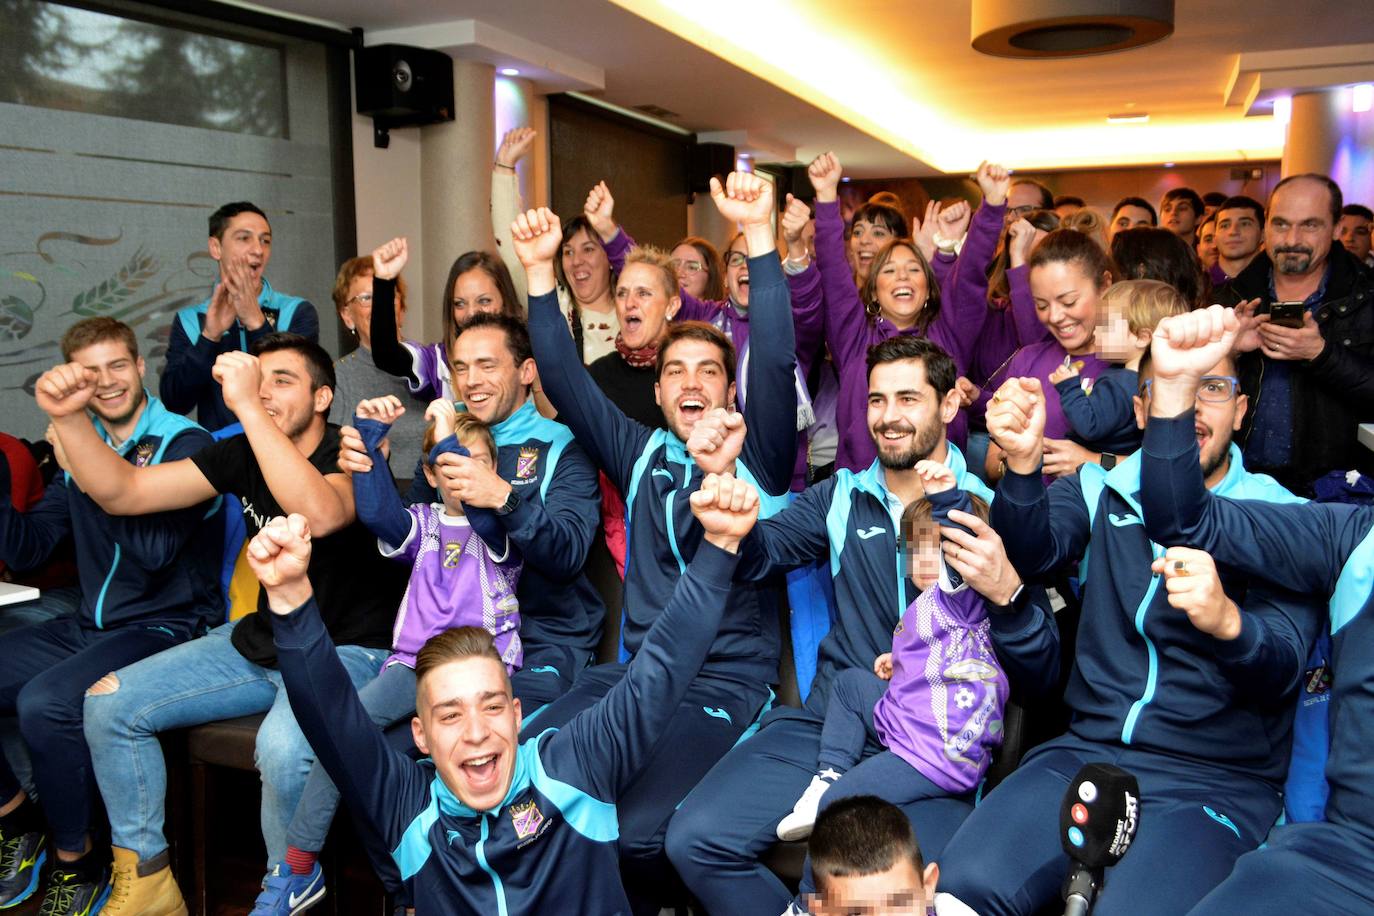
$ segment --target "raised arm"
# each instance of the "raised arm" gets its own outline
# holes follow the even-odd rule
[[[398,843],[429,792],[429,778],[409,758],[391,748],[364,709],[320,617],[306,571],[310,555],[310,531],[303,517],[296,515],[274,519],[249,543],[247,554],[250,566],[263,584],[272,618],[279,667],[295,717],[313,750],[352,810],[362,816],[392,848]]]
[[[966,239],[950,279],[937,320],[951,339],[957,342],[960,352],[953,354],[958,365],[966,367],[970,364],[979,334],[987,318],[987,268],[994,256],[1003,225],[1010,174],[1001,166],[984,162],[979,167],[976,177],[983,194],[983,201],[973,216]]]
[[[723,217],[742,226],[749,256],[750,296],[750,347],[743,412],[748,431],[743,448],[744,461],[770,495],[782,495],[789,490],[796,457],[796,364],[790,293],[776,249],[771,222],[774,209],[772,184],[750,173],[735,172],[728,175],[724,184],[714,177],[711,181],[711,197]]]
[[[408,261],[408,245],[406,239],[397,237],[373,250],[373,303],[369,319],[373,362],[376,367],[389,374],[406,379],[411,392],[422,398],[437,397],[439,393],[426,390],[427,380],[421,378],[410,350],[400,341],[395,309],[396,279]]]
[[[808,168],[808,175],[816,192],[816,260],[820,275],[825,303],[824,316],[825,339],[828,344],[838,372],[843,376],[845,366],[864,361],[866,357],[866,333],[867,314],[854,282],[853,273],[847,258],[843,224],[838,199],[838,186],[843,168],[832,152],[816,158]]]
[[[604,179],[591,189],[584,204],[583,214],[598,237],[604,249],[613,274],[617,274],[623,268],[626,256],[636,244],[635,240],[620,226],[614,221],[614,199]]]
[[[513,128],[504,135],[496,153],[491,177],[491,211],[492,229],[498,253],[510,274],[519,300],[526,303],[528,296],[524,272],[515,254],[510,226],[523,209],[516,167],[520,159],[528,152],[537,136],[536,130],[529,127]]]
[[[69,363],[45,372],[34,388],[38,407],[48,413],[67,459],[72,480],[106,512],[113,515],[137,515],[191,507],[214,497],[217,491],[190,460],[179,460],[143,467],[136,467],[124,460],[100,438],[85,410],[96,388],[95,373],[76,363]]]
[[[572,720],[549,741],[549,749],[560,759],[565,749],[570,752],[570,769],[603,800],[613,801],[634,778],[671,721],[686,692],[703,665],[720,624],[736,563],[739,540],[749,531],[758,515],[759,499],[755,489],[727,475],[708,475],[690,499],[693,511],[705,531],[704,541],[677,585],[663,613],[654,622],[623,677],[600,702]]]
[[[414,521],[402,503],[381,447],[392,425],[405,411],[398,398],[388,397],[364,400],[358,404],[354,419],[354,428],[361,437],[363,446],[372,464],[366,471],[354,470],[351,474],[355,505],[359,520],[384,543],[395,550],[409,538]]]
[[[26,512],[21,511],[13,505],[11,487],[11,468],[7,455],[0,449],[0,561],[11,569],[24,570],[36,568],[46,561],[53,550],[71,531],[69,497],[66,479],[59,473],[45,490],[40,501]]]
[[[736,575],[737,581],[760,581],[780,572],[786,572],[818,561],[830,555],[828,531],[826,523],[836,484],[835,478],[831,477],[803,491],[791,505],[769,518],[760,521],[742,542],[740,563]],[[831,573],[839,560],[831,557]]]
[[[647,430],[623,414],[596,385],[582,363],[565,320],[559,312],[553,263],[560,249],[561,227],[558,217],[545,207],[521,214],[512,227],[514,245],[527,275],[529,294],[529,328],[533,350],[545,395],[558,411],[559,420],[567,425],[587,453],[623,490],[634,462],[649,434]]]

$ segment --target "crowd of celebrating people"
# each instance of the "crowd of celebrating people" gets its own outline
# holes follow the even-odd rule
[[[77,321],[34,391],[58,470],[46,484],[25,444],[0,433],[0,573],[44,586],[37,600],[0,608],[0,718],[18,722],[0,769],[0,909],[40,896],[44,916],[185,915],[165,836],[167,777],[161,732],[265,712],[255,743],[267,868],[253,915],[306,913],[326,895],[319,856],[341,803],[396,905],[422,914],[647,913],[687,904],[703,914],[1041,914],[1055,907],[1072,857],[1062,846],[1059,803],[1081,765],[1113,763],[1140,782],[1140,832],[1099,890],[1099,914],[1374,912],[1374,776],[1362,760],[1374,691],[1374,488],[1359,422],[1374,419],[1374,215],[1321,174],[1287,176],[1265,200],[1174,188],[1158,203],[1127,196],[1107,215],[988,162],[973,175],[981,200],[933,202],[919,218],[882,194],[844,214],[841,161],[829,152],[809,164],[814,206],[745,171],[712,179],[710,195],[733,238],[685,238],[668,251],[635,243],[603,181],[576,215],[522,207],[514,168],[537,138],[525,127],[502,138],[491,175],[495,250],[459,254],[441,291],[442,340],[403,338],[409,240],[398,237],[339,267],[333,305],[357,347],[336,360],[320,346],[318,309],[267,282],[273,236],[267,213],[248,202],[225,204],[208,221],[219,277],[208,300],[176,314],[156,397],[133,329],[109,317]],[[588,566],[602,539],[624,584],[621,606],[607,608]],[[768,866],[774,845],[807,840],[799,887]],[[615,658],[597,657],[605,627],[619,620]],[[799,706],[779,701],[780,682],[795,680]]]

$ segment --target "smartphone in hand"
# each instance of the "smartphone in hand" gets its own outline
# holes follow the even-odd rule
[[[1305,303],[1300,301],[1287,301],[1285,302],[1272,302],[1269,307],[1270,322],[1276,325],[1289,328],[1298,329],[1303,327],[1306,311]]]

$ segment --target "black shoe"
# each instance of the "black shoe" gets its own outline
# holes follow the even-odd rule
[[[40,872],[46,859],[46,846],[44,834],[37,832],[27,832],[11,838],[0,836],[0,909],[13,907],[26,900],[36,892]]]
[[[111,891],[111,871],[107,865],[94,880],[78,872],[64,869],[60,861],[54,865],[48,880],[48,885],[38,916],[94,916],[102,909]]]

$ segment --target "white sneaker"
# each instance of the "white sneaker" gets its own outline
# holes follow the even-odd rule
[[[824,795],[840,776],[837,771],[828,768],[815,776],[795,805],[793,811],[781,820],[777,829],[777,835],[781,841],[796,841],[809,837],[818,814],[819,804]]]

